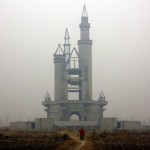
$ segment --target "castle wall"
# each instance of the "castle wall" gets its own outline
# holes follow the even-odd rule
[[[117,128],[117,119],[115,118],[101,118],[100,121],[100,128],[101,130],[105,130],[109,131],[113,130]]]
[[[137,130],[141,129],[141,122],[139,121],[118,121],[118,129],[122,129],[131,130]]]
[[[56,121],[54,124],[54,128],[77,128],[78,129],[82,127],[90,129],[95,129],[93,128],[97,129],[99,126],[99,121]]]
[[[98,129],[102,131],[112,131],[116,129],[137,130],[143,129],[141,127],[141,122],[137,121],[119,121],[117,124],[117,119],[115,118],[102,118],[96,119],[99,121],[83,121],[85,120],[77,121],[54,121],[54,119],[52,118],[36,118],[35,121],[21,122],[11,122],[10,125],[10,129],[13,130],[25,130],[32,131],[30,130],[43,131],[50,131],[54,129],[66,129],[64,128],[73,129],[78,129],[82,127],[86,129]],[[120,123],[120,126],[118,126],[118,123]]]
[[[101,119],[103,116],[103,109],[102,105],[100,101],[83,101],[75,100],[72,100],[68,101],[58,101],[60,102],[53,101],[43,102],[44,105],[49,105],[49,109],[47,110],[48,118],[55,118],[56,121],[69,121],[71,116],[71,115],[76,114],[80,119],[80,121],[98,121],[100,117]],[[108,102],[105,102],[105,106],[107,103]]]
[[[26,122],[11,122],[10,125],[10,129],[13,130],[31,130],[35,129],[35,122],[33,121],[28,121]]]
[[[35,121],[35,129],[38,130],[47,130],[45,131],[49,130],[52,130],[53,128],[53,126],[54,120],[50,118],[36,118]]]

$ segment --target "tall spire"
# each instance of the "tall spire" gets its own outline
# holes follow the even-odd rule
[[[87,13],[85,4],[84,4],[82,13],[82,17],[88,17],[88,14]]]
[[[88,15],[86,10],[86,6],[84,4],[81,18],[81,22],[79,26],[80,28],[80,32],[81,30],[80,35],[80,40],[89,40],[89,32],[90,24],[88,22]],[[91,41],[90,43],[92,44]]]
[[[69,39],[70,39],[67,27],[66,29],[64,39],[64,44],[69,44]]]

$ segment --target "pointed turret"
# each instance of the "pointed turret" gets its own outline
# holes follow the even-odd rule
[[[90,24],[88,22],[88,16],[87,11],[85,6],[84,4],[81,18],[81,22],[79,26],[81,31],[80,34],[80,39],[83,40],[89,40],[89,32]]]
[[[51,98],[49,92],[47,91],[45,95],[45,101],[51,101]]]
[[[69,44],[69,39],[70,39],[67,27],[66,29],[64,39],[64,44]]]
[[[65,62],[65,55],[63,49],[62,49],[60,44],[59,44],[57,49],[55,53],[54,54],[54,62]]]
[[[67,27],[65,32],[64,39],[64,51],[66,62],[68,62],[67,67],[68,69],[69,67],[70,66],[68,61],[70,56],[70,46],[69,39],[70,39],[68,30]]]
[[[99,96],[98,100],[101,101],[105,101],[105,96],[103,92],[104,91],[102,91]]]
[[[88,17],[88,14],[87,13],[85,4],[84,4],[82,13],[82,17]]]
[[[55,53],[54,52],[54,56],[59,55],[64,55],[64,52],[62,48],[61,47],[60,43],[59,42],[58,47]]]

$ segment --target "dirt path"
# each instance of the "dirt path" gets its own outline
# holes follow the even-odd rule
[[[71,134],[73,135],[70,135],[72,139],[75,139],[73,140],[77,141],[78,145],[75,149],[76,150],[86,150],[84,149],[88,150],[91,150],[91,142],[89,142],[86,138],[85,136],[85,141],[80,141],[79,136],[75,135]]]
[[[77,148],[74,150],[80,150],[81,147],[85,145],[85,142],[84,141],[80,141],[78,136],[74,135],[70,135],[73,140],[74,138],[75,142],[76,140],[78,144],[79,143]]]
[[[76,148],[76,150],[80,150],[81,147],[84,146],[85,142],[83,140],[80,145]]]
[[[90,142],[88,139],[85,139],[85,141],[80,141],[80,143],[76,149],[74,150],[89,150],[93,149],[92,146],[91,140]]]
[[[74,132],[67,132],[67,134],[71,137],[72,141],[75,141],[74,146],[73,144],[71,149],[74,150],[91,150],[92,148],[91,140],[90,142],[89,139],[86,135],[85,137],[85,140],[84,141],[80,141],[80,138],[78,134]],[[62,132],[60,133],[64,133],[66,132]]]

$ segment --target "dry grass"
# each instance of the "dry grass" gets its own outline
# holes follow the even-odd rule
[[[24,150],[28,149],[33,150],[33,149],[40,150],[71,150],[83,150],[107,150],[105,149],[114,150],[114,149],[119,150],[124,149],[129,150],[134,149],[138,150],[145,149],[150,149],[150,132],[129,132],[125,131],[109,132],[98,132],[86,133],[84,144],[81,144],[81,142],[79,139],[79,133],[77,132],[69,131],[64,131],[42,132],[27,132],[21,131],[17,132],[7,131],[0,131],[0,149],[5,150],[3,149],[12,150]]]
[[[57,150],[75,150],[80,144],[79,138],[77,132],[70,131],[68,130],[64,130],[66,131],[61,131],[61,134],[64,134],[69,136],[69,137],[65,142],[64,140],[63,144],[58,147]]]
[[[0,149],[15,150],[19,150],[34,149],[39,150],[37,149],[49,150],[47,149],[55,150],[66,141],[69,140],[69,136],[65,134],[61,134],[58,132],[25,132],[21,131],[23,132],[1,132],[0,135]]]
[[[73,150],[74,149],[75,150],[78,146],[78,142],[73,139],[69,139],[71,140],[64,141],[63,144],[58,147],[57,150]]]
[[[93,150],[93,146],[91,142],[92,141],[85,141],[85,144],[82,146],[81,146],[79,150]]]
[[[114,150],[114,149],[119,150],[124,149],[129,150],[134,149],[138,150],[145,149],[150,149],[150,132],[139,132],[131,131],[133,132],[125,131],[118,131],[114,132],[105,132],[99,133],[93,132],[90,136],[91,142],[92,140],[92,146],[93,144],[92,150],[107,150],[105,149]]]
[[[80,144],[79,137],[77,137],[77,133],[76,132],[66,131],[61,131],[43,132],[34,132],[20,131],[16,132],[10,131],[1,131],[0,134],[0,149],[15,150],[24,150],[28,149],[32,150],[34,149],[39,150],[43,149],[41,150],[71,150],[76,149],[79,145]]]

